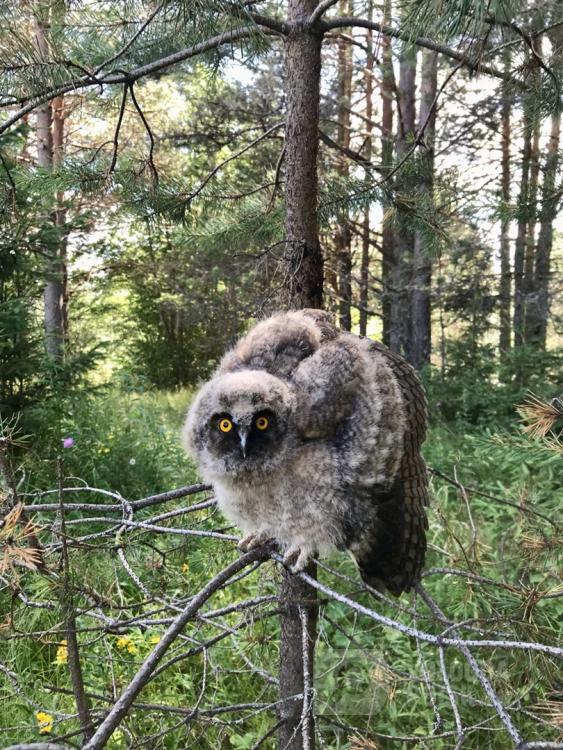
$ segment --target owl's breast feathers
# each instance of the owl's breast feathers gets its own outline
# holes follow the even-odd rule
[[[364,580],[376,588],[385,587],[395,595],[410,589],[419,578],[425,557],[427,524],[425,508],[428,502],[428,484],[425,464],[420,452],[426,431],[426,401],[423,388],[413,369],[404,359],[377,343],[336,329],[327,313],[315,309],[278,314],[256,325],[222,360],[217,375],[248,370],[265,371],[284,381],[295,393],[295,428],[303,441],[296,463],[289,462],[279,479],[272,478],[272,487],[261,486],[259,494],[277,498],[276,513],[281,507],[292,535],[302,539],[313,532],[316,539],[330,538],[337,547],[349,549],[355,557]],[[268,527],[268,500],[264,499],[261,511],[264,529]],[[316,544],[316,552],[324,545]]]

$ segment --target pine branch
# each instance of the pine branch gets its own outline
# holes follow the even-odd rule
[[[34,96],[30,102],[22,107],[3,122],[0,126],[0,135],[26,115],[42,104],[50,101],[58,96],[94,86],[125,84],[129,85],[145,77],[167,69],[172,66],[217,48],[225,44],[251,37],[259,31],[264,34],[277,33],[265,28],[247,26],[231,30],[160,59],[123,73],[109,73],[102,75],[87,75],[73,80],[59,87],[53,88],[41,94]]]
[[[487,74],[513,84],[520,89],[529,90],[523,81],[504,71],[493,66],[481,63],[480,58],[468,59],[465,54],[443,44],[424,37],[414,37],[406,31],[387,26],[375,21],[353,17],[339,17],[328,21],[321,22],[322,31],[326,32],[337,28],[350,27],[360,27],[370,29],[387,36],[421,47],[432,50],[459,62],[473,72]]]

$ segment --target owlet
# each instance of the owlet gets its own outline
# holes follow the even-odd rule
[[[336,548],[351,551],[366,582],[379,589],[385,588],[397,595],[410,588],[419,577],[425,554],[427,475],[420,449],[426,432],[426,398],[412,366],[377,342],[335,329],[328,314],[317,309],[276,314],[254,326],[222,360],[213,377],[200,389],[188,412],[183,435],[186,449],[196,459],[203,479],[213,485],[221,512],[243,530],[242,550],[275,538],[284,552],[284,562],[294,571],[302,570],[311,558]]]

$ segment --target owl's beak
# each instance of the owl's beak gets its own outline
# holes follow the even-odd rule
[[[239,438],[241,447],[241,451],[244,458],[246,458],[246,447],[248,435],[247,431],[239,429]]]

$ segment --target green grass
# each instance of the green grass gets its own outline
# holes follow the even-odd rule
[[[470,580],[442,574],[426,576],[424,585],[449,616],[459,621],[475,618],[479,632],[463,630],[463,636],[476,638],[502,632],[506,638],[556,643],[561,640],[562,598],[546,598],[560,588],[557,533],[549,521],[485,497],[468,494],[471,516],[462,494],[446,480],[433,477],[427,567],[454,567],[504,583],[504,587],[481,586]],[[385,740],[378,735],[431,735],[436,719],[420,668],[423,659],[432,684],[433,698],[447,732],[455,727],[451,706],[441,683],[437,648],[417,645],[399,633],[353,613],[341,603],[322,601],[316,660],[316,700],[320,730],[327,748],[351,748],[352,730],[383,748],[412,748],[414,743]],[[45,429],[41,443],[30,439],[17,456],[21,492],[55,487],[56,457],[63,436],[73,436],[75,447],[62,451],[67,486],[82,480],[93,486],[115,490],[131,500],[197,481],[195,470],[180,448],[179,433],[190,393],[136,393],[105,392],[67,402],[57,429]],[[0,698],[11,710],[0,712],[0,745],[41,739],[34,713],[40,708],[55,716],[52,738],[78,729],[76,719],[56,716],[76,713],[70,690],[68,665],[57,663],[57,651],[62,640],[58,552],[47,557],[51,576],[18,570],[18,586],[37,604],[51,603],[52,609],[26,607],[6,587],[0,594],[4,625],[0,632],[0,659],[17,678],[21,692],[0,672]],[[466,485],[561,521],[560,456],[538,449],[520,437],[516,424],[503,435],[443,425],[432,426],[425,452],[429,465]],[[125,557],[150,592],[164,598],[190,596],[236,554],[231,546],[214,540],[132,532],[126,536]],[[206,696],[200,708],[276,699],[276,688],[248,670],[244,656],[274,676],[278,665],[276,617],[258,621],[219,642],[208,652]],[[233,726],[203,720],[185,725],[177,715],[139,709],[132,712],[108,745],[111,750],[134,746],[156,748],[250,748],[275,720],[265,711]],[[498,649],[474,652],[504,703],[518,706],[512,717],[527,739],[556,739],[558,733],[534,719],[535,707],[560,690],[555,662],[542,654]],[[114,536],[70,550],[77,606],[92,609],[114,618],[125,612],[132,617],[147,610],[143,596],[118,562]],[[92,694],[120,693],[164,627],[157,623],[149,628],[128,627],[119,632],[80,633],[85,683]],[[459,702],[465,724],[486,723],[466,739],[464,750],[513,747],[493,710],[474,701],[485,696],[459,651],[448,647],[445,656],[453,688],[469,696]],[[142,702],[187,707],[197,705],[205,667],[202,655],[180,661],[148,685],[141,695]],[[215,594],[210,607],[221,607],[243,598],[276,592],[280,572],[269,562],[256,573]],[[413,616],[380,603],[320,570],[320,579],[386,615],[412,626]],[[175,527],[226,528],[219,514],[203,512],[170,520]],[[183,635],[205,640],[219,632],[204,621],[193,621]],[[417,627],[439,635],[442,628],[430,619],[426,607],[420,603]],[[346,555],[335,554],[329,563],[357,580],[357,574]],[[102,522],[68,526],[71,535],[94,533],[109,528]],[[140,519],[189,504],[196,498],[187,498],[135,515]],[[414,745],[440,750],[455,747],[451,737]],[[235,628],[242,616],[236,612],[222,617],[223,624]],[[97,719],[108,704],[93,699]],[[179,640],[170,655],[194,645]],[[91,626],[100,622],[83,616],[79,624]],[[68,500],[93,500],[79,492]],[[413,597],[403,596],[400,603],[411,607]],[[45,514],[35,520],[48,524],[53,518]],[[340,630],[354,635],[352,645]],[[276,746],[271,738],[262,747]],[[70,512],[69,522],[81,517]]]

